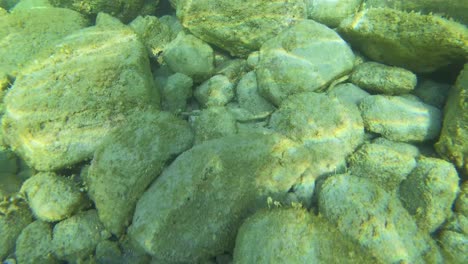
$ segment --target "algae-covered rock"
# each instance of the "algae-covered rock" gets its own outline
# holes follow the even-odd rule
[[[85,183],[88,189],[88,193],[96,206],[100,220],[109,231],[119,236],[129,224],[137,201],[151,182],[161,173],[166,162],[192,146],[193,140],[193,135],[188,123],[175,117],[168,113],[148,110],[146,111],[137,111],[128,117],[128,121],[108,136],[101,146],[97,149],[85,179]]]
[[[85,259],[91,255],[95,250],[97,244],[102,241],[108,238],[110,235],[99,220],[96,210],[90,210],[76,215],[56,224],[53,229],[53,233],[52,246],[54,255],[58,257],[61,260],[66,260],[69,262],[76,263]]]
[[[450,90],[451,86],[450,84],[442,83],[433,81],[429,79],[423,79],[419,81],[413,93],[413,94],[417,96],[425,103],[436,107],[439,109],[443,109]]]
[[[209,77],[214,72],[214,53],[212,48],[206,43],[192,35],[181,32],[177,36],[173,41],[168,44],[164,50],[163,55],[164,62],[175,72],[178,72],[186,75],[198,82],[202,81]]]
[[[32,222],[32,215],[26,203],[17,200],[13,201],[4,200],[0,202],[0,259],[4,259],[9,253],[11,253],[15,245],[15,242],[23,229]]]
[[[48,0],[53,6],[63,7],[77,11],[87,16],[92,17],[101,12],[107,13],[121,20],[126,23],[130,21],[138,15],[144,15],[153,13],[160,0],[134,0],[130,1],[122,0],[114,0],[110,2],[106,0]]]
[[[348,158],[349,166],[349,172],[354,176],[363,177],[376,184],[380,187],[390,192],[397,189],[400,184],[416,166],[416,162],[415,157],[410,154],[402,152],[398,149],[393,148],[382,144],[374,143],[369,143],[362,146]]]
[[[468,235],[453,231],[447,230],[443,230],[438,238],[438,240],[441,245],[441,251],[444,255],[446,263],[461,264],[468,262]]]
[[[366,130],[380,134],[390,140],[407,142],[412,141],[422,141],[434,139],[439,135],[441,124],[441,111],[434,107],[423,103],[417,100],[399,96],[393,96],[375,95],[364,98],[359,105]]]
[[[198,102],[204,107],[208,107],[223,106],[230,102],[234,97],[234,85],[229,79],[229,78],[223,75],[215,75],[203,83],[194,90],[194,95]]]
[[[420,229],[430,232],[434,232],[446,219],[451,213],[452,205],[459,191],[458,183],[459,179],[457,172],[452,164],[443,160],[435,158],[429,158],[421,157],[418,161],[417,167],[411,173],[405,181],[401,185],[399,191],[399,197],[402,202],[403,206],[407,209],[410,214],[414,216]]]
[[[234,263],[264,263],[272,264],[289,263],[293,264],[312,263],[374,263],[377,261],[368,254],[367,254],[347,237],[343,236],[336,228],[327,222],[324,218],[315,216],[303,209],[280,209],[260,211],[247,219],[240,228],[236,240],[236,246],[234,252]]]
[[[56,170],[70,166],[90,157],[106,135],[123,121],[130,110],[149,104],[151,99],[150,93],[153,83],[146,51],[133,31],[124,25],[109,27],[97,25],[77,32],[64,38],[56,45],[51,53],[43,56],[23,70],[4,99],[6,110],[2,120],[5,140],[29,165],[39,170]],[[155,101],[159,101],[158,95],[152,95]]]
[[[177,35],[177,34],[173,32],[169,26],[154,16],[137,16],[129,25],[138,35],[145,46],[146,46],[148,53],[152,58],[157,59],[160,54],[164,49]]]
[[[455,211],[459,213],[464,215],[464,216],[468,217],[468,181],[466,181],[462,183],[460,189],[460,193],[458,197],[457,198],[455,205]]]
[[[464,68],[457,79],[455,86],[451,90],[445,106],[443,126],[439,140],[435,145],[437,152],[445,158],[450,160],[463,172],[465,176],[468,176],[468,106],[467,102],[468,98],[468,64],[465,64]]]
[[[34,9],[19,10],[13,13],[9,13],[0,16],[0,75],[4,73],[16,76],[27,63],[35,58],[38,53],[55,45],[64,37],[88,25],[88,21],[76,11],[60,8],[36,8]]]
[[[377,0],[365,0],[366,7],[389,7],[395,9],[407,11],[411,11],[422,12],[425,14],[436,13],[446,17],[452,18],[462,23],[468,24],[468,5],[466,4],[466,0],[443,0],[445,1],[437,0]]]
[[[431,72],[452,63],[463,62],[468,58],[468,29],[463,25],[437,16],[414,13],[409,13],[386,8],[366,9],[343,21],[338,29],[341,35],[372,60],[394,66],[402,67],[417,72]]]
[[[438,263],[442,261],[434,241],[425,233],[420,231],[413,219],[401,204],[399,200],[368,180],[350,175],[344,174],[330,177],[323,184],[319,196],[319,211],[325,218],[336,226],[340,232],[349,237],[369,253],[383,263],[396,263],[400,262],[417,263]]]
[[[238,102],[240,107],[249,111],[254,115],[259,116],[265,116],[272,113],[275,109],[273,105],[271,104],[264,98],[259,94],[256,75],[254,71],[250,71],[242,76],[238,83],[236,87],[236,98]]]
[[[44,264],[51,264],[58,263],[58,260],[53,256],[52,251],[52,229],[49,223],[44,222],[39,220],[36,220],[24,228],[17,240],[16,243],[15,253],[18,263],[31,264],[37,264],[35,263]]]
[[[187,101],[192,97],[192,92],[193,80],[189,76],[179,73],[175,73],[167,78],[164,84],[161,88],[161,106],[163,110],[168,111],[174,113],[179,113],[185,111],[187,107]]]
[[[333,30],[323,25],[311,20],[304,20],[294,25],[266,42],[260,49],[260,61],[256,68],[257,77],[260,93],[275,105],[280,105],[282,101],[290,95],[302,92],[313,91],[324,87],[335,79],[349,72],[354,67],[354,54],[344,40]]]
[[[334,97],[338,99],[343,102],[352,104],[357,106],[363,98],[364,98],[370,95],[370,94],[359,87],[351,83],[343,83],[335,86],[329,90],[328,89],[327,93],[330,97]]]
[[[267,40],[273,37],[299,20],[306,18],[306,6],[303,0],[276,0],[272,1],[256,0],[245,1],[243,0],[178,0],[176,5],[177,7],[177,15],[181,21],[183,26],[187,28],[194,35],[207,42],[229,51],[231,55],[246,56],[251,52],[259,49],[262,44]]]
[[[21,188],[21,192],[26,198],[30,207],[38,219],[49,222],[53,222],[62,220],[72,215],[87,205],[87,201],[84,193],[81,192],[79,186],[71,179],[60,176],[50,172],[44,172],[35,175],[24,182],[23,186]]]
[[[237,132],[236,120],[232,113],[228,111],[228,109],[224,107],[212,107],[200,111],[198,115],[194,116],[191,123],[195,133],[195,145],[209,140],[231,135],[236,134]]]
[[[416,75],[409,71],[402,68],[387,66],[379,63],[371,62],[366,62],[357,66],[353,71],[350,77],[351,82],[369,92],[392,95],[404,94],[413,91],[417,83]]]
[[[268,198],[281,203],[288,203],[289,192],[295,184],[307,181],[309,177],[307,173],[310,158],[307,153],[295,143],[276,134],[265,134],[251,133],[231,136],[205,142],[196,146],[180,155],[154,182],[138,201],[132,224],[129,229],[129,235],[157,260],[164,262],[195,262],[233,249],[236,231],[244,219],[257,209],[266,207]],[[307,201],[311,197],[298,197],[299,201]]]
[[[363,142],[364,136],[364,128],[360,114],[356,106],[348,104],[341,103],[338,99],[329,97],[324,94],[320,94],[312,92],[295,94],[286,99],[279,109],[272,114],[269,125],[273,130],[303,144],[315,154],[316,158],[315,170],[320,174],[333,172],[338,168],[344,164],[344,160],[346,156],[353,152],[356,147]]]
[[[337,0],[333,1],[327,0],[304,0],[307,4],[308,10],[308,18],[312,19],[316,21],[324,24],[330,27],[337,27],[343,19],[355,13],[360,7],[363,0]]]

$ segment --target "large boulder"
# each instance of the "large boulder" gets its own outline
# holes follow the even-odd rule
[[[129,229],[129,235],[157,260],[165,263],[172,262],[197,262],[233,249],[236,233],[243,220],[258,209],[267,207],[269,201],[275,201],[285,204],[293,201],[300,202],[311,198],[295,196],[293,187],[308,181],[309,154],[297,144],[276,134],[267,134],[249,133],[225,137],[205,142],[196,146],[180,155],[154,182],[138,201],[132,224]]]
[[[87,28],[66,37],[48,54],[37,60],[22,71],[4,99],[6,111],[3,117],[3,132],[5,140],[28,164],[38,170],[55,170],[67,167],[91,157],[94,151],[100,144],[105,136],[122,122],[131,110],[149,104],[152,97],[158,99],[157,95],[150,96],[153,83],[146,51],[136,35],[131,29],[123,25],[114,25],[116,27],[98,26]],[[103,15],[98,19],[106,24],[108,19]]]
[[[306,6],[303,0],[276,0],[272,1],[256,0],[247,1],[241,0],[179,0],[174,2],[177,7],[177,14],[183,25],[193,34],[206,42],[211,43],[230,52],[233,55],[246,56],[251,52],[259,49],[262,44],[267,40],[275,36],[280,32],[291,25],[298,20],[306,18]]]
[[[464,62],[468,57],[468,30],[464,25],[433,15],[422,15],[414,12],[410,13],[387,8],[373,8],[364,10],[351,17],[343,20],[338,29],[339,33],[372,60],[386,64],[405,68],[417,72],[431,72],[453,63]]]
[[[435,146],[439,154],[450,160],[463,172],[465,176],[468,176],[468,106],[467,102],[468,98],[468,64],[465,64],[464,68],[461,72],[454,87],[450,91],[445,108],[443,124],[441,134],[439,140]]]

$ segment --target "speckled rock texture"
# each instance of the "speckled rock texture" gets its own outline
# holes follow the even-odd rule
[[[415,74],[403,68],[393,67],[378,63],[372,62],[365,62],[354,68],[352,73],[350,76],[350,81],[354,84],[367,91],[373,93],[392,95],[404,94],[413,91],[417,83],[417,78]]]
[[[98,24],[68,36],[61,40],[50,53],[23,69],[4,99],[6,110],[2,119],[4,138],[11,148],[37,170],[55,170],[65,168],[91,157],[106,135],[121,123],[130,110],[149,104],[152,98],[159,103],[159,96],[149,94],[153,84],[145,48],[131,29],[121,24],[109,28],[108,24],[102,27]],[[97,18],[104,23],[111,23],[112,19],[103,15]]]
[[[334,1],[326,0],[305,0],[308,8],[308,18],[309,18],[333,28],[338,26],[342,20],[358,11],[360,7],[363,0],[332,0]]]
[[[361,101],[359,106],[366,130],[372,132],[377,133],[388,139],[396,141],[410,142],[430,140],[437,138],[440,132],[441,126],[441,111],[434,107],[423,103],[415,98],[411,98],[399,96],[372,95],[365,98]]]
[[[256,134],[252,133],[225,137],[200,144],[180,155],[149,188],[138,202],[132,224],[129,229],[129,235],[157,260],[164,262],[196,262],[233,249],[236,231],[245,218],[258,209],[267,207],[267,198],[284,203],[290,203],[294,193],[289,192],[294,185],[308,180],[307,170],[310,158],[305,150],[295,143],[276,134]],[[296,202],[307,200],[311,197],[297,197]]]
[[[450,163],[441,159],[421,157],[418,161],[417,167],[411,173],[408,177],[401,185],[399,191],[399,196],[402,203],[409,213],[414,216],[419,228],[430,233],[435,231],[451,214],[452,206],[459,191],[459,185],[458,187],[459,178],[454,166]]]
[[[210,107],[223,106],[230,102],[234,97],[234,85],[229,79],[229,78],[223,75],[215,75],[197,87],[194,92],[194,96],[202,107]]]
[[[457,79],[455,86],[450,91],[445,108],[445,114],[441,134],[439,140],[435,146],[439,154],[453,162],[462,172],[468,178],[468,106],[467,102],[468,98],[468,64],[465,64],[464,68]]]
[[[343,174],[330,177],[324,182],[319,193],[319,212],[329,221],[337,227],[339,231],[348,236],[356,243],[383,263],[395,263],[399,262],[418,263],[438,263],[442,261],[437,247],[428,234],[420,231],[414,220],[401,204],[399,200],[368,180],[350,175]]]
[[[37,174],[25,181],[21,188],[20,192],[23,194],[35,216],[42,221],[53,222],[62,220],[69,217],[87,205],[88,205],[86,195],[80,190],[80,186],[71,179],[48,172],[47,172]]]
[[[279,209],[263,210],[258,212],[246,220],[239,229],[236,241],[233,263],[239,264],[246,263],[270,264],[275,263],[289,263],[293,264],[312,263],[375,263],[376,260],[366,253],[356,244],[351,241],[348,237],[342,236],[338,230],[323,218],[315,216],[306,210],[299,208],[277,208]]]
[[[122,0],[113,0],[110,4],[108,0],[49,0],[50,3],[55,6],[68,8],[79,12],[90,17],[96,16],[98,13],[103,12],[118,18],[126,23],[129,22],[138,15],[150,14],[154,12],[160,0],[134,0],[130,1]]]
[[[88,25],[89,22],[77,12],[71,10],[59,8],[38,8],[34,9],[20,10],[14,12],[5,14],[0,16],[0,74],[4,73],[16,76],[23,67],[24,67],[43,50],[51,48],[64,37]]]
[[[272,103],[278,106],[285,99],[290,95],[302,92],[313,91],[324,87],[332,81],[350,72],[354,65],[354,55],[347,43],[333,30],[312,20],[304,20],[294,25],[266,42],[260,49],[260,60],[255,70],[257,75],[257,79],[260,93]]]
[[[374,8],[363,10],[352,17],[345,19],[340,25],[337,32],[372,60],[394,66],[402,67],[415,72],[432,72],[451,63],[464,62],[468,57],[468,30],[464,25],[433,15],[423,15],[416,13],[409,13],[386,8]]]
[[[85,178],[85,183],[88,189],[88,193],[96,206],[100,220],[109,231],[117,235],[121,234],[130,223],[137,201],[151,182],[161,173],[167,161],[192,146],[193,140],[193,134],[187,122],[179,119],[166,112],[160,112],[152,110],[138,111],[128,117],[128,121],[108,136],[100,147],[96,151],[90,167]]]
[[[446,0],[442,1],[438,0],[365,0],[366,6],[369,7],[388,7],[400,10],[409,11],[421,12],[425,14],[433,13],[438,14],[442,16],[454,19],[456,21],[466,24],[468,24],[468,6],[465,0]]]
[[[396,190],[402,181],[406,179],[406,178],[416,166],[416,161],[414,156],[409,153],[402,152],[401,150],[388,145],[376,143],[367,143],[362,146],[348,158],[349,172],[351,175],[359,177],[363,177],[376,184],[385,190],[390,192]]]
[[[54,255],[61,260],[66,260],[69,262],[76,263],[84,260],[89,257],[89,255],[93,253],[98,243],[110,237],[110,233],[107,232],[102,224],[99,220],[96,210],[88,210],[90,211],[83,212],[58,223],[54,226],[53,231],[52,247]]]
[[[36,220],[23,229],[21,233],[16,242],[16,248],[15,253],[18,263],[31,264],[41,263],[42,264],[50,263],[51,264],[59,263],[52,253],[52,228],[49,223],[38,220]]]
[[[228,51],[233,55],[242,56],[246,56],[251,52],[259,49],[264,42],[273,37],[299,20],[306,18],[306,6],[303,0],[275,0],[271,1],[257,0],[246,1],[242,0],[180,0],[172,2],[176,2],[177,10],[177,14],[183,26],[196,36],[205,41]]]
[[[0,205],[0,259],[4,259],[7,255],[13,252],[17,238],[25,227],[33,221],[32,215],[26,203],[19,201],[14,202],[2,201]]]
[[[359,112],[356,106],[342,103],[338,99],[329,97],[324,94],[320,94],[312,92],[295,94],[286,99],[279,109],[272,114],[269,125],[273,130],[302,144],[315,154],[314,167],[318,175],[332,172],[343,165],[346,156],[353,152],[355,148],[363,142],[364,136],[364,126]]]

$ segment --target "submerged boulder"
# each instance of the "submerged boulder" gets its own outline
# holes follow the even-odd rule
[[[146,51],[135,33],[129,28],[120,24],[113,27],[97,26],[84,29],[66,37],[56,45],[52,51],[22,70],[4,100],[6,110],[3,119],[3,132],[5,140],[28,164],[38,170],[55,170],[67,167],[91,157],[94,151],[106,135],[121,123],[132,109],[144,106],[150,103],[150,93],[153,83]],[[106,22],[106,16],[102,15],[98,21]],[[157,100],[158,96],[152,96]]]

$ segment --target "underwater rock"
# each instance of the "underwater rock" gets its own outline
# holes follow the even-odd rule
[[[204,80],[212,74],[214,70],[214,53],[212,48],[206,43],[192,35],[181,32],[177,36],[176,38],[167,45],[162,54],[164,61],[172,71],[184,74],[194,79],[194,81],[199,82]]]
[[[441,125],[441,111],[433,106],[427,105],[417,100],[399,96],[372,95],[363,99],[359,105],[366,130],[380,134],[390,140],[407,142],[431,140],[437,138],[439,134]]]
[[[438,141],[435,145],[437,152],[443,157],[453,162],[458,169],[466,176],[468,176],[468,106],[467,102],[468,98],[468,64],[465,64],[464,68],[458,76],[455,86],[450,90],[444,111],[444,119],[441,133]]]
[[[434,71],[451,63],[464,62],[468,57],[468,29],[463,25],[432,15],[423,15],[416,13],[409,13],[386,8],[373,8],[364,10],[349,18],[343,20],[338,29],[339,34],[371,59],[385,64],[405,68],[412,71],[425,73]]]
[[[233,263],[237,264],[248,263],[266,264],[275,263],[302,264],[305,263],[376,263],[376,260],[367,254],[347,237],[343,236],[337,229],[326,221],[323,217],[315,216],[304,209],[290,208],[285,209],[277,208],[278,209],[263,210],[256,213],[245,221],[239,229],[236,240]]]
[[[51,264],[58,263],[58,260],[53,256],[52,251],[52,230],[51,225],[47,223],[39,220],[36,220],[24,228],[17,240],[16,243],[15,255],[17,259],[18,263],[30,264],[43,263],[49,263]]]
[[[460,189],[461,191],[455,203],[455,211],[459,213],[465,215],[463,216],[468,217],[468,181],[466,181],[462,183]]]
[[[273,130],[302,144],[315,154],[314,167],[319,175],[326,173],[332,173],[345,163],[345,157],[354,151],[355,148],[363,142],[364,136],[364,129],[362,119],[356,106],[342,103],[337,98],[331,98],[324,94],[320,94],[311,92],[292,95],[282,103],[280,108],[272,114],[269,125]]]
[[[19,10],[15,12],[0,15],[0,74],[6,74],[14,76],[40,53],[55,46],[64,37],[76,31],[85,27],[89,22],[77,12],[71,10],[60,8],[37,8],[33,9]]]
[[[195,97],[202,107],[207,107],[223,106],[231,101],[234,97],[234,84],[224,75],[215,75],[197,87],[194,92]]]
[[[358,11],[359,7],[360,7],[363,0],[337,0],[333,1],[327,0],[305,0],[308,8],[308,18],[333,28],[338,26],[342,20]]]
[[[362,99],[370,95],[370,94],[359,87],[351,83],[343,83],[335,86],[329,90],[327,91],[327,95],[333,98],[336,98],[341,101],[345,103],[349,103],[358,106]]]
[[[149,56],[154,59],[158,59],[159,55],[164,49],[172,40],[176,38],[177,33],[173,32],[169,26],[155,16],[137,16],[129,25],[137,34],[142,42],[145,46],[148,52]]]
[[[11,150],[7,149],[5,149],[0,146],[0,174],[7,173],[15,174],[18,170],[18,163],[17,156]]]
[[[400,262],[415,263],[441,263],[441,257],[434,242],[429,235],[419,230],[414,220],[396,198],[366,179],[344,174],[329,177],[323,184],[319,193],[319,211],[325,218],[336,226],[340,232],[349,237],[356,243],[383,263],[396,263]]]
[[[223,107],[211,107],[200,111],[197,115],[192,117],[191,124],[194,130],[195,134],[195,144],[199,144],[205,141],[235,134],[237,133],[236,119],[227,108]]]
[[[155,259],[164,262],[195,262],[233,250],[236,232],[243,220],[258,209],[267,207],[268,197],[283,204],[290,203],[292,185],[306,181],[309,177],[307,171],[311,159],[306,151],[297,144],[277,134],[257,134],[251,133],[224,137],[199,144],[177,157],[154,182],[138,201],[132,224],[129,229],[129,235]],[[311,197],[298,197],[297,202],[305,202]]]
[[[351,71],[354,65],[354,55],[347,43],[333,30],[323,25],[311,20],[304,20],[294,25],[263,44],[260,50],[260,60],[255,70],[256,71],[260,94],[277,106],[290,95],[302,92],[310,92],[324,87],[335,79]]]
[[[429,79],[423,79],[419,81],[413,93],[413,94],[417,96],[425,103],[433,106],[439,109],[443,109],[451,87],[451,85],[443,83],[436,82]]]
[[[74,181],[68,178],[63,177],[50,172],[44,172],[35,175],[24,182],[20,191],[25,197],[31,209],[36,217],[41,220],[49,222],[59,221],[69,217],[87,205],[87,200],[85,195]]]
[[[20,74],[4,99],[6,111],[3,117],[3,132],[5,140],[17,154],[27,161],[29,165],[38,170],[45,171],[66,168],[91,157],[106,135],[121,123],[132,109],[148,105],[153,99],[157,105],[160,96],[150,94],[153,84],[146,51],[136,35],[131,29],[123,25],[108,28],[99,24],[63,38],[50,54],[46,54],[22,70]]]
[[[416,75],[409,71],[402,68],[394,67],[374,62],[365,62],[355,67],[350,77],[350,82],[369,92],[382,94],[393,95],[404,94],[413,91],[417,83],[417,79]]]
[[[299,20],[306,18],[306,6],[303,0],[276,0],[272,1],[256,0],[245,1],[243,0],[178,0],[176,4],[177,8],[177,16],[181,21],[183,26],[196,36],[205,41],[228,51],[233,55],[245,57],[251,52],[259,49],[264,42],[273,37]]]
[[[108,0],[88,0],[84,1],[80,0],[48,0],[53,6],[62,7],[74,10],[83,14],[89,17],[95,17],[99,13],[103,12],[115,17],[119,18],[122,22],[127,23],[139,15],[153,14],[160,0],[134,0],[130,1],[122,0],[113,0],[110,4]]]
[[[128,117],[126,122],[120,127],[109,134],[102,144],[96,151],[88,172],[84,177],[84,182],[88,189],[88,193],[96,206],[99,218],[107,230],[117,235],[121,235],[130,223],[137,201],[151,182],[161,173],[167,161],[171,159],[192,146],[193,140],[193,134],[188,123],[175,117],[168,113],[151,110],[137,111]]]
[[[435,231],[446,219],[451,213],[451,208],[459,191],[458,183],[459,179],[457,172],[452,164],[441,159],[433,158],[420,157],[416,168],[411,173],[406,180],[402,182],[399,191],[399,197],[403,205],[411,215],[415,218],[419,228],[430,233]]]
[[[366,7],[389,7],[395,9],[407,11],[411,11],[422,12],[425,14],[436,13],[442,16],[452,18],[465,24],[468,24],[468,6],[465,0],[443,0],[445,1],[437,0],[384,0],[386,1],[378,0],[365,0]]]
[[[359,177],[363,177],[376,184],[380,187],[389,192],[396,190],[402,181],[406,179],[406,178],[416,166],[416,161],[413,155],[405,153],[386,145],[375,143],[367,143],[362,146],[348,158],[349,168],[349,173],[354,176]]]
[[[454,263],[459,264],[466,263],[468,260],[468,218],[463,215],[455,213],[444,225],[438,234],[437,239],[440,244],[441,251],[444,255],[446,263]]]
[[[178,114],[185,111],[187,107],[187,102],[192,96],[193,90],[192,92],[193,80],[188,76],[180,73],[176,73],[169,76],[160,90],[162,99],[161,102],[163,110],[168,111],[172,113]]]
[[[72,263],[77,263],[89,257],[95,250],[97,244],[102,241],[110,237],[110,235],[99,220],[96,210],[90,210],[76,215],[69,218],[56,224],[53,229],[52,243],[53,253],[61,260],[65,260]]]
[[[0,259],[3,260],[14,249],[17,238],[25,227],[33,221],[32,215],[26,203],[21,201],[17,200],[11,202],[7,200],[2,200],[4,201],[0,201]]]
[[[266,116],[271,113],[275,110],[274,106],[259,94],[256,75],[254,71],[250,71],[242,76],[238,83],[236,87],[236,98],[238,102],[240,107],[249,111],[255,116]]]

